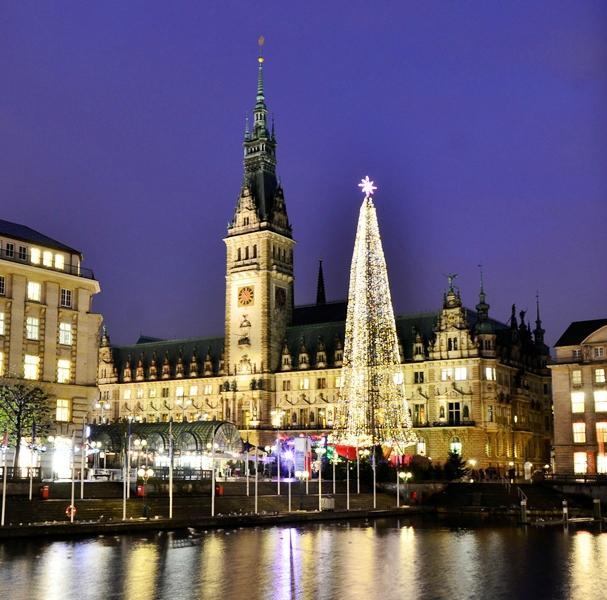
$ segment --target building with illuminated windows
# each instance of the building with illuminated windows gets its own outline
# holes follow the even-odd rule
[[[0,220],[0,376],[6,380],[25,380],[41,387],[49,394],[54,416],[53,434],[57,451],[48,453],[48,461],[63,454],[63,445],[69,446],[74,431],[81,437],[83,420],[97,397],[96,383],[99,331],[102,316],[92,313],[92,298],[101,290],[91,271],[80,266],[83,258],[81,252],[23,225]],[[28,461],[28,449],[22,451],[20,462]]]
[[[555,345],[555,361],[551,365],[554,408],[554,453],[555,473],[562,475],[586,475],[607,474],[607,354],[607,319],[572,322]]]
[[[264,445],[276,439],[277,431],[327,433],[333,425],[337,395],[340,391],[346,309],[346,302],[327,302],[321,263],[315,305],[295,306],[293,264],[295,244],[282,187],[276,175],[276,137],[268,124],[263,79],[263,61],[260,57],[254,119],[244,138],[244,178],[225,240],[226,249],[225,335],[221,337],[165,340],[143,337],[131,346],[111,346],[108,334],[103,334],[99,354],[100,407],[91,415],[95,421],[130,419],[137,421],[200,420],[216,419],[234,422],[252,442]],[[543,464],[549,458],[551,429],[550,380],[546,362],[549,355],[538,313],[535,330],[514,309],[508,325],[491,319],[483,285],[475,311],[467,310],[451,277],[440,311],[395,317],[401,347],[402,377],[419,442],[412,450],[443,462],[451,449],[477,461],[478,467],[498,466],[508,468],[508,462]]]

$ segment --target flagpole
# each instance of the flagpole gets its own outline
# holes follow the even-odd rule
[[[32,440],[30,448],[29,467],[29,499],[31,502],[33,494],[33,475],[32,460],[35,453],[35,434],[36,432],[35,419],[32,424]]]
[[[258,512],[258,448],[256,448],[255,461],[255,480],[254,484],[255,498],[255,504],[254,502],[255,510],[255,514],[259,513]]]
[[[7,485],[7,471],[6,456],[7,446],[3,444],[2,448],[3,462],[3,479],[2,498],[1,521],[0,526],[4,526],[5,522],[6,493]]]
[[[346,457],[346,499],[347,501],[346,506],[346,510],[350,511],[350,488],[349,467],[349,459],[350,458]]]
[[[173,425],[172,417],[170,417],[169,426],[169,519],[173,519],[173,444],[172,423]]]
[[[87,444],[86,437],[86,417],[83,417],[83,424],[82,437],[81,452],[80,489],[80,499],[84,499],[84,476],[85,472],[86,448]]]
[[[75,497],[75,450],[74,446],[75,436],[75,430],[72,435],[71,452],[72,457],[71,474],[71,484],[70,507],[70,522],[73,523],[74,521],[75,505],[74,507]]]

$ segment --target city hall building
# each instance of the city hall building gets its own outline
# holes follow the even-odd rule
[[[293,262],[295,245],[284,192],[276,173],[276,138],[268,123],[263,81],[263,61],[260,57],[253,125],[245,134],[243,184],[224,240],[226,247],[225,328],[224,337],[163,340],[143,337],[131,346],[112,346],[105,331],[100,342],[98,382],[102,397],[91,417],[96,421],[128,419],[149,422],[219,420],[234,422],[251,442],[264,445],[275,440],[279,432],[324,434],[331,431],[340,387],[347,302],[327,302],[321,264],[315,305],[295,306]],[[489,318],[489,309],[482,283],[476,310],[466,310],[459,291],[450,279],[440,310],[395,318],[401,346],[403,380],[419,443],[411,450],[439,462],[445,461],[449,450],[457,450],[480,467],[518,465],[530,461],[539,467],[549,460],[551,427],[550,377],[546,365],[549,354],[538,312],[534,330],[514,309],[507,325]]]

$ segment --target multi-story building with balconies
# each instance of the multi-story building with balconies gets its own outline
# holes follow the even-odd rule
[[[572,322],[555,345],[556,359],[551,365],[554,412],[554,453],[555,473],[559,475],[586,475],[607,474],[607,451],[605,447],[607,440],[607,319]]]
[[[111,347],[108,335],[103,336],[100,350],[99,379],[102,401],[93,416],[97,420],[109,418],[154,421],[210,419],[233,421],[251,441],[264,445],[275,439],[278,431],[329,433],[332,428],[340,385],[346,311],[346,302],[326,302],[324,280],[320,267],[316,305],[294,307],[294,244],[283,191],[276,175],[276,137],[268,127],[261,60],[252,130],[244,134],[244,181],[226,237],[225,337],[178,340],[141,339],[132,346]],[[451,450],[457,450],[480,467],[517,465],[519,469],[526,460],[541,466],[549,459],[551,425],[550,380],[546,365],[548,353],[538,312],[535,330],[513,311],[508,325],[489,318],[489,307],[482,284],[476,312],[464,309],[459,290],[450,283],[439,311],[395,318],[401,344],[402,374],[419,444],[413,450],[443,462]]]
[[[54,418],[53,433],[57,452],[47,454],[58,458],[63,452],[61,443],[71,444],[71,435],[75,430],[81,435],[83,420],[93,404],[98,392],[96,385],[99,330],[102,316],[92,312],[92,297],[101,290],[91,271],[82,266],[82,253],[23,225],[0,220],[0,376],[7,381],[25,380],[41,387],[49,394]],[[25,461],[28,454],[26,448],[21,455]]]

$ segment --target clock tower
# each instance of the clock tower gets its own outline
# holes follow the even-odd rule
[[[226,239],[226,287],[225,362],[231,390],[237,389],[237,398],[232,400],[231,418],[269,423],[270,373],[278,369],[281,350],[287,326],[291,322],[293,306],[293,247],[292,230],[287,215],[283,191],[276,175],[276,140],[273,127],[268,128],[263,79],[263,56],[258,57],[258,85],[252,130],[247,126],[244,139],[244,176],[234,215],[229,224]]]

